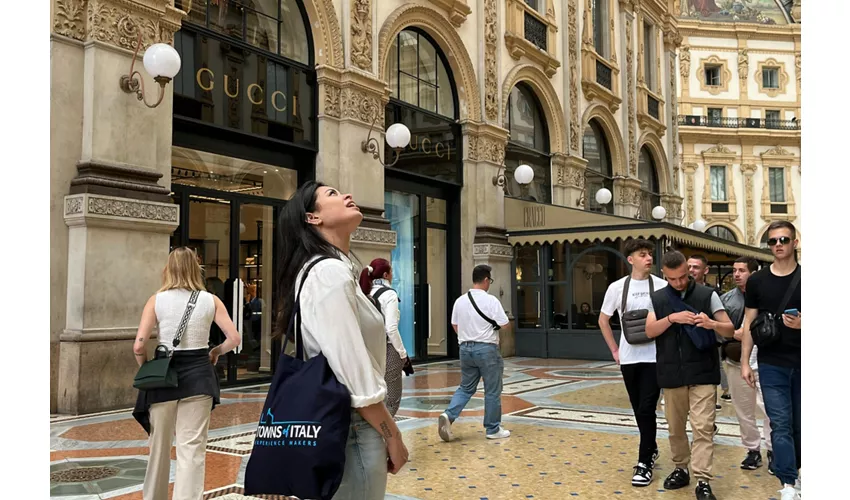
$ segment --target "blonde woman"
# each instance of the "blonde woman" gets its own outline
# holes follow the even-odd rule
[[[159,500],[168,498],[171,444],[176,432],[177,464],[173,500],[197,500],[203,498],[206,445],[211,411],[219,401],[219,383],[214,367],[219,357],[240,344],[240,336],[219,298],[205,291],[197,256],[191,248],[182,247],[171,251],[164,271],[162,288],[148,300],[144,308],[133,349],[137,362],[140,366],[146,361],[148,350],[145,346],[156,324],[159,334],[157,349],[164,345],[172,355],[171,365],[178,373],[178,387],[140,391],[133,414],[149,435],[150,454],[143,487],[143,500]],[[226,341],[208,351],[209,333],[213,320],[224,333]],[[176,346],[175,339],[190,300],[195,295],[195,304]]]

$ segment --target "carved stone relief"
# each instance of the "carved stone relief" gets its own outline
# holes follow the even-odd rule
[[[469,147],[467,158],[472,161],[487,161],[501,166],[504,162],[506,141],[499,141],[486,136],[477,137],[479,136],[468,135],[467,139]]]
[[[755,213],[754,208],[755,204],[754,197],[754,189],[753,176],[756,170],[756,166],[751,164],[742,164],[741,169],[744,176],[745,212],[746,236],[748,245],[756,245]]]
[[[484,83],[485,87],[485,112],[486,120],[493,122],[498,122],[499,118],[499,111],[497,61],[497,45],[498,41],[497,28],[497,23],[496,0],[485,0],[485,79]]]
[[[579,81],[580,79],[577,66],[579,58],[578,42],[577,9],[578,0],[569,0],[568,6],[569,16],[568,34],[569,40],[569,77],[570,81],[569,96],[570,110],[569,139],[571,152],[579,153],[580,149],[580,133],[581,125],[579,115]]]
[[[325,95],[324,104],[324,109],[323,111],[324,115],[336,118],[341,118],[341,92],[339,88],[325,83],[324,88]]]
[[[152,7],[127,1],[89,0],[56,0],[53,22],[53,31],[57,34],[82,41],[94,40],[130,50],[134,50],[141,32],[142,50],[158,42],[169,43],[173,42],[173,34],[180,26],[183,13],[168,2]]]
[[[353,88],[344,88],[340,94],[340,108],[341,118],[354,119],[365,123],[370,124],[377,119],[377,123],[382,124],[384,121],[384,105],[378,97],[369,95],[365,92],[361,90]]]
[[[84,0],[58,0],[56,5],[53,28],[55,33],[79,40],[85,39],[85,24],[86,6]]]
[[[353,64],[359,69],[372,72],[372,29],[371,0],[354,0],[352,5],[351,14],[351,59]]]
[[[634,62],[634,52],[632,30],[632,21],[627,16],[626,21],[626,48],[627,56],[626,63],[628,98],[628,125],[629,157],[629,172],[631,176],[637,177],[638,163],[636,139],[636,120],[635,85]]]

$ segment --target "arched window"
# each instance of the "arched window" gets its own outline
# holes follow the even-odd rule
[[[450,118],[456,118],[454,91],[443,55],[425,34],[410,28],[399,33],[389,52],[388,75],[392,97],[427,111]]]
[[[643,220],[653,220],[651,213],[652,209],[661,203],[659,183],[656,166],[655,162],[648,148],[644,145],[640,151],[638,170],[638,175],[641,183],[640,215]]]
[[[583,138],[583,156],[587,161],[587,180],[585,188],[586,208],[591,211],[613,213],[613,201],[604,206],[597,203],[595,197],[597,191],[604,187],[614,193],[613,182],[613,171],[609,146],[603,130],[595,120],[591,120],[585,130]]]
[[[760,248],[766,249],[770,248],[769,247],[767,242],[769,238],[769,231],[766,230],[762,236],[760,242]]]
[[[717,225],[719,226],[713,226],[707,229],[706,233],[713,236],[733,242],[737,242],[737,239],[733,231],[724,226]],[[766,247],[766,239],[765,239],[764,247]]]
[[[540,103],[533,91],[526,84],[520,83],[513,88],[509,97],[504,126],[510,131],[510,138],[507,145],[505,159],[506,175],[510,184],[510,192],[513,196],[530,199],[542,203],[551,203],[551,174],[548,131],[546,121]],[[522,187],[514,179],[512,173],[520,164],[528,164],[534,171],[534,179],[530,185]]]

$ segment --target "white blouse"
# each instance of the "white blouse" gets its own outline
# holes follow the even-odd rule
[[[381,295],[378,299],[384,318],[384,323],[386,334],[393,347],[398,353],[402,360],[408,356],[400,335],[398,326],[400,319],[399,299],[397,294],[394,290],[389,289]],[[374,280],[370,294],[373,298],[377,291],[384,287],[390,288],[390,285],[382,280]]]
[[[326,259],[315,265],[305,280],[300,299],[303,342],[307,357],[312,358],[321,352],[326,358],[337,379],[350,391],[352,407],[359,408],[382,402],[386,394],[386,383],[384,379],[386,360],[386,338],[382,315],[356,283],[358,271],[347,256],[341,255],[339,259]],[[302,269],[297,278],[297,287],[301,282]]]

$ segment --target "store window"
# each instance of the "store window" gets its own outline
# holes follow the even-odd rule
[[[517,304],[517,323],[519,329],[538,329],[543,327],[542,308],[542,294],[539,282],[541,274],[541,257],[542,247],[538,245],[523,245],[515,248]]]
[[[588,210],[605,213],[613,213],[613,202],[602,206],[596,202],[595,193],[604,187],[614,193],[612,160],[607,139],[601,127],[594,118],[585,129],[583,140],[583,156],[587,161],[587,179],[585,188],[586,206]]]
[[[522,83],[513,88],[509,97],[504,126],[511,132],[505,155],[506,174],[510,187],[509,191],[511,196],[543,203],[551,203],[551,174],[548,131],[545,116],[539,101],[530,87]],[[531,166],[535,174],[531,184],[524,186],[518,185],[513,176],[513,171],[522,163]]]
[[[707,229],[706,233],[712,236],[733,242],[737,242],[737,239],[733,231],[723,226],[719,225],[717,226],[713,226]]]
[[[572,268],[572,293],[570,306],[570,315],[572,328],[579,330],[598,330],[598,320],[605,294],[609,285],[629,272],[624,260],[617,254],[598,247],[582,255],[574,264]]]
[[[653,208],[661,204],[660,190],[656,165],[652,155],[647,147],[643,146],[640,151],[638,170],[639,178],[641,182],[640,215],[642,219],[648,221],[653,220],[651,215]]]

